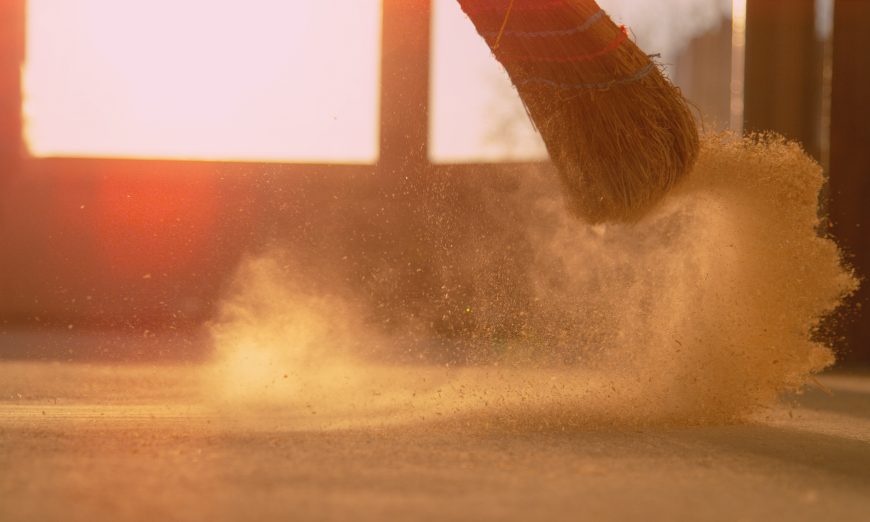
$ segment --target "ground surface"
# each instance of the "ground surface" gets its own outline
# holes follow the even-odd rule
[[[195,366],[104,366],[73,364],[0,362],[0,521],[191,520],[770,520],[870,520],[870,377],[839,374],[821,378],[835,396],[811,390],[798,405],[764,413],[756,422],[739,426],[668,429],[624,429],[522,432],[499,430],[466,431],[455,425],[423,424],[349,430],[317,430],[290,413],[255,414],[241,418],[202,405]]]

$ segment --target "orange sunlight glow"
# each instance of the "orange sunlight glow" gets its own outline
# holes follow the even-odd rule
[[[171,158],[178,159],[370,163],[378,157],[381,0],[87,0],[28,0],[27,27],[27,59],[24,70],[25,139],[33,156]]]

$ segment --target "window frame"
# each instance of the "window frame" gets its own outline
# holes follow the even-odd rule
[[[429,133],[429,95],[431,0],[383,0],[378,159],[375,163],[351,163],[347,164],[284,162],[84,157],[33,157],[26,150],[23,130],[21,73],[26,51],[26,0],[10,0],[0,5],[0,19],[6,21],[0,36],[0,99],[9,100],[0,111],[0,180],[14,178],[20,183],[77,183],[85,181],[91,173],[103,173],[114,168],[122,176],[126,172],[158,175],[170,181],[174,176],[206,171],[219,173],[243,171],[286,175],[289,183],[306,176],[338,176],[375,174],[378,183],[387,183],[399,174],[394,166],[402,164],[403,170],[422,172],[435,168],[447,172],[478,170],[481,165],[541,165],[547,161],[530,162],[510,161],[494,163],[431,163],[428,155]]]
[[[377,250],[400,256],[407,238],[419,237],[420,217],[414,208],[432,185],[464,208],[472,200],[466,196],[488,186],[506,193],[514,189],[517,170],[547,163],[431,164],[428,155],[431,0],[383,0],[378,160],[372,164],[269,163],[156,159],[33,157],[26,152],[23,133],[21,67],[25,60],[26,0],[0,1],[0,251],[0,316],[3,324],[114,327],[125,325],[160,327],[197,326],[209,317],[244,253],[263,247],[274,235],[293,234],[302,223],[316,234],[294,239],[299,248],[338,227],[346,234],[367,236]],[[148,186],[196,201],[198,194],[184,193],[194,187],[212,187],[204,193],[221,213],[233,213],[209,229],[196,231],[214,239],[211,246],[195,253],[192,263],[167,277],[120,279],[112,275],[94,252],[93,229],[108,217],[87,214],[98,192],[105,189],[108,179],[110,186]],[[406,295],[413,295],[429,283],[410,273],[400,285]],[[178,314],[179,302],[201,303],[184,316]],[[84,302],[92,297],[101,307],[89,307]],[[174,229],[167,225],[156,232],[172,234]],[[387,221],[371,209],[387,210]],[[135,294],[135,303],[125,299]]]

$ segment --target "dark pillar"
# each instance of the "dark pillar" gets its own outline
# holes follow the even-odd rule
[[[801,143],[807,152],[817,159],[821,158],[820,111],[822,76],[822,47],[815,36],[815,0],[747,0],[745,92],[745,128],[746,132],[763,131],[774,131]]]
[[[430,0],[383,0],[383,38],[382,65],[380,163],[391,167],[400,165],[404,168],[420,171],[427,166],[428,103],[430,28]]]
[[[25,0],[5,0],[0,3],[0,189],[16,169],[23,151],[21,102],[22,102],[20,69],[24,58],[25,25],[24,20]]]
[[[850,255],[850,260],[861,277],[870,278],[870,53],[870,3],[866,0],[836,0],[835,7],[831,120],[831,142],[830,178],[832,231]],[[866,312],[870,306],[870,283],[866,282],[853,300],[861,307],[852,319],[847,333],[848,347],[843,359],[853,362],[870,363],[870,315]]]

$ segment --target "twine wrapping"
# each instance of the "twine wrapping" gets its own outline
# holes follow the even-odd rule
[[[618,47],[628,39],[628,34],[627,30],[624,26],[620,26],[620,33],[608,44],[604,47],[593,52],[584,54],[569,56],[557,56],[545,55],[541,56],[529,55],[515,55],[503,53],[499,53],[498,56],[501,61],[532,62],[567,63],[576,62],[591,61],[604,56],[611,52],[615,51]],[[493,51],[498,50],[494,46]]]
[[[580,25],[572,28],[561,30],[527,31],[502,31],[501,35],[506,36],[520,38],[547,38],[572,35],[584,32],[588,30],[597,22],[606,16],[605,10],[599,10]],[[500,33],[494,32],[485,32],[482,36],[496,36]]]
[[[467,1],[463,3],[463,9],[469,16],[474,15],[496,12],[504,12],[506,8],[506,3],[482,2]],[[545,11],[560,7],[564,7],[571,0],[549,0],[543,1],[531,2],[515,9],[519,12],[528,12]]]
[[[534,84],[546,85],[552,87],[562,90],[598,90],[605,91],[619,85],[627,85],[639,81],[651,73],[657,68],[656,64],[650,63],[630,76],[621,78],[612,79],[605,82],[575,83],[559,83],[543,78],[530,78],[517,84],[519,88]]]

